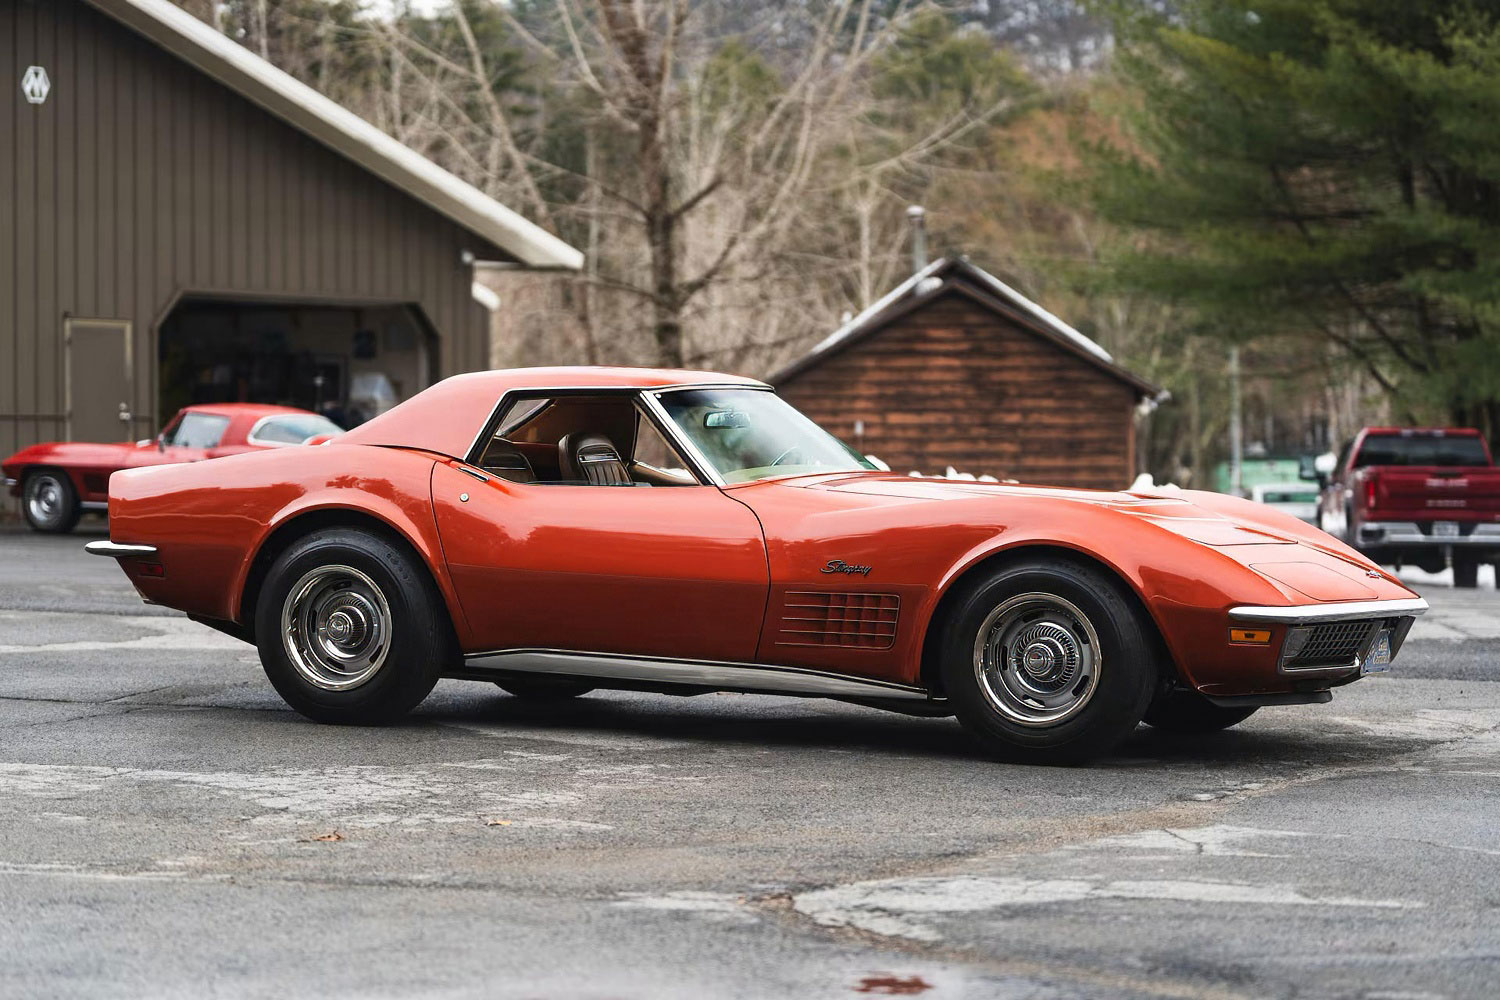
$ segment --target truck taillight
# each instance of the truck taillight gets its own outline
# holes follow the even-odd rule
[[[1366,480],[1366,488],[1365,505],[1366,509],[1373,509],[1376,505],[1376,478],[1370,475]]]

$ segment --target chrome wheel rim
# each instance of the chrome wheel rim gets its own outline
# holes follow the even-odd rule
[[[308,682],[324,690],[339,691],[351,689],[369,681],[380,669],[389,653],[392,621],[389,605],[380,589],[367,574],[347,565],[329,565],[310,570],[291,588],[283,604],[281,625],[284,647],[295,669]]]
[[[1028,727],[1052,726],[1081,712],[1097,690],[1102,655],[1097,634],[1089,619],[1071,602],[1050,593],[1028,593],[1011,597],[992,610],[979,627],[974,646],[974,669],[979,685],[990,705],[1009,721]]]
[[[50,524],[59,520],[65,513],[65,493],[63,485],[55,475],[42,474],[33,477],[29,482],[26,499],[27,511],[33,523]]]

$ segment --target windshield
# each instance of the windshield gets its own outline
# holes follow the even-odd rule
[[[1428,433],[1424,434],[1374,434],[1366,436],[1355,457],[1354,467],[1379,466],[1484,466],[1490,465],[1481,439],[1473,435],[1450,436]]]
[[[675,423],[727,483],[740,482],[801,473],[873,470],[874,466],[772,392],[752,389],[694,389],[657,393],[657,398]]]

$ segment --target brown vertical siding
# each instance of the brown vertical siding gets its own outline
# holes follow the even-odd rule
[[[482,259],[509,259],[506,254],[78,0],[0,0],[0,455],[30,442],[63,436],[64,380],[63,320],[66,315],[127,320],[135,327],[136,412],[144,422],[157,419],[155,322],[183,294],[413,303],[438,333],[436,376],[486,365],[488,314],[470,298],[471,272],[459,259],[466,248]],[[18,82],[33,63],[46,67],[53,89],[41,106],[27,104]]]
[[[894,471],[940,474],[949,466],[963,472],[1049,484],[1114,489],[1125,487],[1133,477],[1133,411],[1137,391],[1074,354],[961,295],[946,293],[783,382],[780,392],[815,420],[852,444],[856,419],[864,422],[863,450],[886,461]]]

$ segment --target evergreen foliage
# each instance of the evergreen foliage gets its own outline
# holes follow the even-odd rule
[[[1166,13],[1156,0],[1126,0],[1108,6],[1117,35],[1128,140],[1098,143],[1096,206],[1115,225],[1143,234],[1110,259],[1113,282],[1189,308],[1197,331],[1240,343],[1267,337],[1295,339],[1316,359],[1325,345],[1369,372],[1397,403],[1399,416],[1500,428],[1500,130],[1500,1],[1478,0],[1183,0]]]

